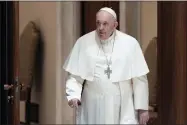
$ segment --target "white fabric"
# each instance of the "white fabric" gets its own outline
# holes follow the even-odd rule
[[[68,101],[75,98],[80,100],[81,102],[81,98],[82,86],[84,80],[77,76],[71,75],[69,75],[67,80],[66,83],[66,94]]]
[[[76,119],[76,124],[138,124],[137,115],[137,110],[139,109],[148,110],[148,84],[146,75],[132,79],[133,83],[129,80],[117,83],[112,83],[105,78],[101,80],[98,76],[94,82],[89,82],[89,81],[85,84],[82,96],[82,99],[81,97],[82,85],[83,81],[84,80],[79,77],[72,75],[70,75],[68,81],[66,85],[66,89],[68,101],[73,98],[79,97],[78,98],[81,102],[81,106],[78,107]],[[74,81],[76,80],[77,82]],[[74,88],[79,88],[77,89]],[[120,96],[119,94],[120,91]]]
[[[106,7],[102,8],[101,7],[100,11],[105,11],[109,13],[116,19],[117,19],[117,16],[114,10],[110,8]]]
[[[99,49],[98,54],[95,58],[96,62],[95,61],[94,80],[92,81],[87,81],[84,87],[83,93],[81,98],[82,85],[84,80],[80,77],[71,74],[68,79],[66,85],[66,90],[68,101],[73,98],[77,98],[82,102],[77,111],[77,117],[76,124],[138,124],[137,115],[136,109],[141,109],[148,110],[148,86],[147,77],[145,76],[136,77],[132,79],[133,85],[130,79],[118,82],[113,82],[107,78],[106,74],[103,73],[106,68],[106,60],[104,54],[106,52],[108,59],[111,55],[113,42],[112,40],[113,36],[111,36],[108,41],[102,41],[104,51],[104,53],[101,48]]]
[[[111,66],[112,70],[111,79],[109,79],[113,82],[117,82],[131,79],[132,78],[144,75],[148,73],[149,71],[142,52],[138,42],[137,41],[137,40],[132,37],[117,30],[116,31],[114,47],[112,55],[112,64]],[[94,73],[97,59],[98,53],[101,47],[99,39],[97,34],[95,30],[79,38],[75,44],[70,54],[63,67],[66,71],[74,75],[79,76],[83,79],[90,81],[94,81]]]

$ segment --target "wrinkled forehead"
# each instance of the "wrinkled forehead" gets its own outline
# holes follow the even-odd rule
[[[100,21],[107,22],[114,21],[115,20],[113,16],[109,13],[105,11],[99,11],[98,13],[97,11],[96,17],[96,21]]]

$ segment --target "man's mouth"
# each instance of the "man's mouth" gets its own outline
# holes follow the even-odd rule
[[[99,32],[99,35],[104,35],[104,33],[103,32]]]

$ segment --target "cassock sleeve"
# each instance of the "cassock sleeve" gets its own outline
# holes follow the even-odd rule
[[[66,94],[68,101],[74,98],[76,98],[80,100],[81,102],[81,96],[83,81],[84,81],[81,77],[70,74],[69,74],[68,78],[66,82]]]
[[[148,110],[149,104],[149,97],[148,84],[147,75],[143,75],[143,76],[133,78],[132,80],[133,84],[134,101],[135,109],[137,110],[139,109],[144,110]]]

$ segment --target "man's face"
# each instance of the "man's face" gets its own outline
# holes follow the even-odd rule
[[[97,26],[96,30],[98,34],[98,36],[99,36],[101,40],[105,40],[105,39],[109,38],[112,33],[116,28],[118,24],[117,22],[111,14],[107,12],[103,11],[99,11],[96,15],[96,28]]]

